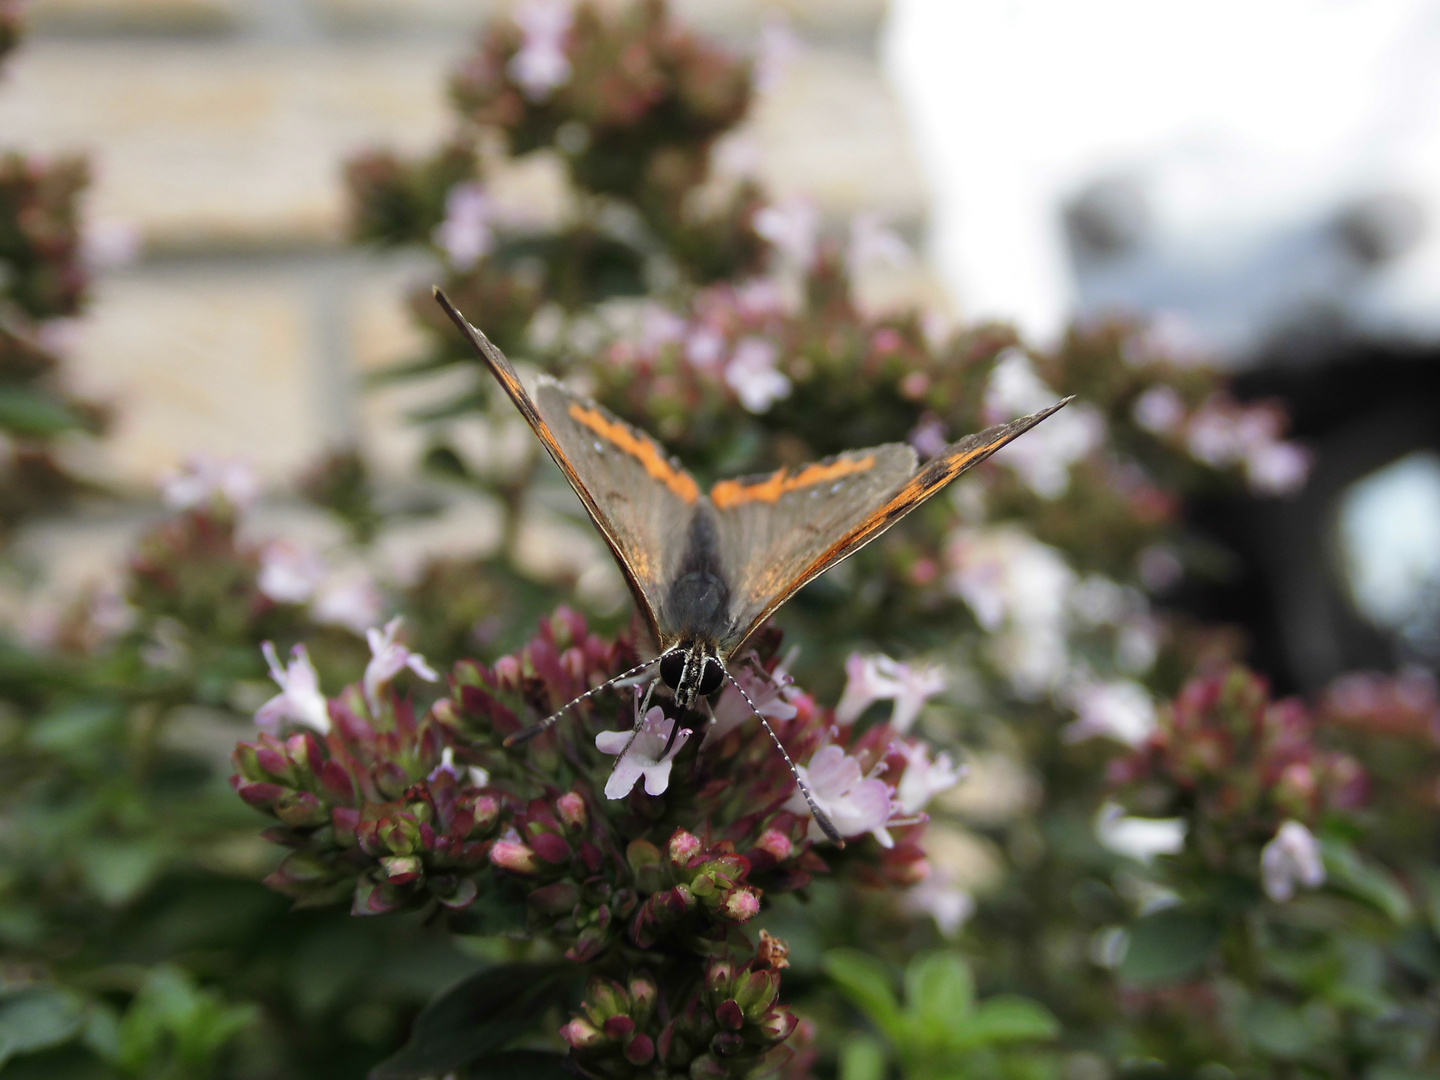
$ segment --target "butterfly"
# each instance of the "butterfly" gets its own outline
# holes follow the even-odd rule
[[[620,567],[641,615],[659,646],[659,655],[585,694],[511,740],[512,744],[545,730],[570,707],[602,689],[655,668],[682,714],[731,681],[760,719],[790,767],[817,823],[838,846],[845,844],[801,778],[783,745],[729,667],[769,617],[802,587],[874,539],[962,474],[1067,404],[1069,397],[1039,412],[961,439],[922,466],[909,445],[891,444],[843,453],[803,467],[718,482],[707,493],[655,439],[542,374],[529,394],[507,358],[435,288],[436,300],[478,353],[567,478]]]

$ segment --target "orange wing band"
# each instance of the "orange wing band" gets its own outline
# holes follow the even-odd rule
[[[784,495],[793,491],[839,479],[852,474],[868,471],[876,464],[873,455],[858,459],[846,459],[827,464],[810,464],[793,476],[788,476],[788,469],[782,468],[763,481],[749,485],[737,480],[723,481],[712,487],[711,498],[717,508],[724,509],[754,501],[775,503]]]
[[[698,485],[690,475],[675,468],[665,459],[656,445],[649,440],[638,436],[624,424],[609,421],[597,410],[585,408],[578,404],[571,404],[569,411],[571,417],[617,448],[638,460],[650,476],[662,482],[687,505],[695,502],[699,495]]]

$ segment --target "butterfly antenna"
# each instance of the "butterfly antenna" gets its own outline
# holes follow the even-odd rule
[[[503,744],[506,748],[524,744],[552,727],[566,711],[588,698],[610,688],[655,664],[656,660],[650,659],[632,668],[581,694],[544,719],[531,726],[509,736],[505,739]]]
[[[744,688],[727,669],[724,674],[740,693],[763,726],[774,744],[781,754],[792,773],[796,784],[807,804],[815,821],[828,838],[839,848],[843,849],[846,845],[844,840],[828,816],[820,807],[796,765],[766,717],[760,712]]]

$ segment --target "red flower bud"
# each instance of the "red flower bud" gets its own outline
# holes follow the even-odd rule
[[[624,1053],[627,1060],[632,1064],[639,1066],[647,1065],[655,1057],[655,1046],[653,1040],[647,1035],[641,1033],[635,1035],[625,1046]]]
[[[670,839],[667,849],[667,854],[671,863],[678,867],[685,867],[702,851],[702,844],[698,837],[682,829],[677,829]]]
[[[560,796],[556,801],[555,805],[557,816],[567,829],[574,831],[582,831],[586,828],[588,821],[588,813],[583,797],[578,793],[572,791]]]
[[[491,848],[489,855],[491,862],[501,869],[520,874],[535,874],[539,868],[535,860],[535,852],[527,845],[510,841],[497,841]]]

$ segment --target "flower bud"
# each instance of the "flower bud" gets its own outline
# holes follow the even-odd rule
[[[587,1015],[594,1024],[603,1026],[612,1018],[627,1013],[629,1003],[624,989],[617,984],[597,977],[592,979],[586,989],[584,1008]]]
[[[572,791],[562,795],[555,802],[556,815],[568,830],[577,832],[582,831],[586,828],[588,821],[588,813],[583,797],[577,792]]]
[[[547,863],[557,865],[568,863],[572,854],[570,846],[561,836],[555,833],[536,829],[530,836],[530,845],[538,857]]]
[[[309,792],[300,791],[288,793],[275,802],[273,809],[277,817],[286,824],[296,828],[314,827],[326,823],[331,815],[319,798]]]
[[[380,841],[396,855],[411,855],[422,845],[419,825],[409,814],[395,814],[379,822],[377,828],[377,835]]]
[[[710,1047],[713,1053],[720,1057],[732,1057],[744,1051],[746,1045],[744,1036],[737,1032],[725,1031],[715,1036],[711,1041]]]
[[[657,1001],[658,991],[655,982],[645,975],[632,975],[628,985],[628,991],[631,1003],[630,1012],[642,1026],[649,1018]]]
[[[783,861],[791,856],[794,849],[791,840],[784,834],[773,828],[765,831],[758,839],[755,846],[771,855],[778,861]]]
[[[677,867],[685,867],[702,851],[702,844],[698,837],[682,829],[678,829],[668,842],[667,853],[670,862]]]
[[[535,874],[539,868],[535,860],[535,852],[525,844],[509,841],[497,841],[490,849],[489,857],[492,863],[501,869],[520,874]]]
[[[604,1036],[592,1025],[585,1019],[576,1017],[563,1026],[560,1033],[562,1038],[572,1047],[578,1049],[587,1049],[602,1044],[606,1041]]]
[[[733,999],[726,999],[715,1010],[716,1020],[723,1029],[734,1032],[742,1029],[745,1022],[745,1015],[740,1005]]]
[[[389,882],[396,885],[410,883],[423,875],[423,865],[421,859],[417,856],[393,856],[380,859],[381,866]]]
[[[647,841],[638,839],[630,842],[626,850],[627,861],[636,880],[637,889],[643,894],[656,893],[662,886],[662,881],[660,865],[661,857],[659,849]]]
[[[606,1036],[612,1039],[622,1039],[634,1032],[636,1026],[634,1021],[631,1017],[624,1015],[611,1016],[604,1022],[603,1029]]]
[[[768,1010],[778,994],[779,980],[778,976],[762,971],[750,971],[739,979],[734,989],[735,1001],[750,1020],[759,1021]]]
[[[519,660],[514,655],[507,655],[498,659],[494,666],[493,671],[497,688],[511,690],[518,689],[522,683],[523,675]]]
[[[760,900],[752,890],[742,888],[731,891],[722,904],[719,913],[725,918],[738,923],[746,922],[760,911]]]
[[[655,1057],[655,1046],[653,1040],[647,1035],[641,1033],[636,1035],[626,1043],[624,1053],[627,1060],[633,1065],[640,1066],[648,1064]]]

